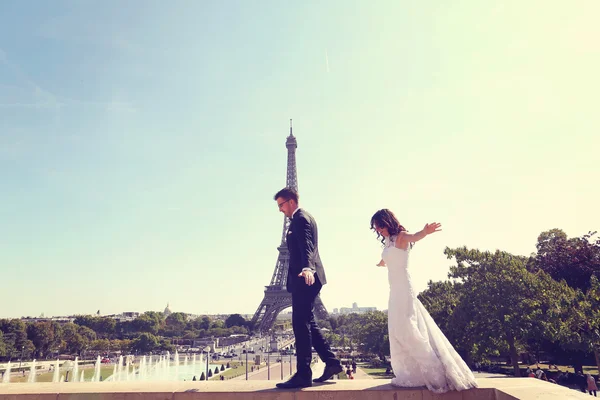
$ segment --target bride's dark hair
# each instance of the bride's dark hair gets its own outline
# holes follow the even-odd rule
[[[397,236],[400,232],[407,231],[399,222],[393,213],[393,212],[388,209],[380,209],[372,216],[370,224],[373,231],[376,227],[383,228],[387,228],[388,232],[391,236]],[[383,238],[380,241],[385,245],[385,240],[379,232],[377,232],[377,239]]]

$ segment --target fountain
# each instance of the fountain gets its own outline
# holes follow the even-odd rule
[[[123,356],[119,356],[118,360],[117,369],[117,375],[118,379],[116,380],[120,381],[121,379],[123,367]]]
[[[101,378],[101,358],[98,354],[97,359],[95,365],[95,370],[94,375],[92,378],[92,382],[99,382]]]
[[[173,359],[175,366],[175,376],[179,376],[179,355],[177,351],[177,349],[174,354],[174,359]]]
[[[27,383],[35,383],[36,379],[36,360],[34,359],[31,364]]]
[[[130,371],[129,373],[131,362],[130,364],[130,359],[128,356],[126,360],[125,371],[125,380],[128,381],[130,380]]]
[[[59,382],[60,378],[59,363],[59,359],[57,359],[54,367],[54,371],[53,378],[52,382],[55,383]]]
[[[70,380],[73,382],[76,382],[78,377],[78,373],[79,369],[78,364],[78,357],[76,357],[74,361],[74,363],[72,371]]]
[[[181,355],[176,351],[172,356],[168,351],[165,355],[157,356],[143,356],[138,359],[139,364],[134,364],[132,356],[120,356],[115,364],[109,377],[102,379],[101,360],[99,355],[95,362],[93,376],[89,379],[91,369],[88,373],[88,381],[92,382],[109,381],[115,382],[122,381],[175,381],[192,380],[193,376],[200,377],[209,367],[213,372],[218,365],[207,365],[208,355]],[[85,369],[80,366],[80,361],[77,356],[74,361],[65,361],[61,367],[59,359],[51,365],[54,369],[52,373],[52,382],[56,383],[63,382],[67,379],[71,382],[85,382]],[[27,383],[36,383],[36,368],[37,360],[32,360]],[[6,371],[2,379],[2,383],[10,383],[12,365],[9,361],[6,365]]]
[[[117,365],[116,363],[113,367],[113,372],[111,376],[116,376],[117,374]]]
[[[3,378],[2,383],[10,383],[11,369],[11,363],[10,360],[6,366],[5,371]]]

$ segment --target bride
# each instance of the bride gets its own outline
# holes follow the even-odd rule
[[[414,293],[408,268],[409,253],[414,243],[433,233],[441,231],[441,224],[437,223],[428,224],[419,232],[410,235],[389,209],[383,209],[376,212],[371,219],[371,229],[375,230],[384,245],[382,260],[376,265],[387,266],[390,291],[388,310],[388,326],[391,355],[391,362],[395,378],[392,379],[392,385],[403,387],[414,387],[425,386],[434,393],[442,393],[452,390],[465,390],[477,387],[474,375],[452,346]]]

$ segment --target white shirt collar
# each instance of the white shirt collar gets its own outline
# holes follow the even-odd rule
[[[300,209],[300,207],[296,208],[296,209],[292,214],[291,218],[293,218],[296,212],[298,212]]]

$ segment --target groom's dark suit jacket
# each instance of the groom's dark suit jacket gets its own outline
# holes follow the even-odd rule
[[[286,287],[289,293],[308,288],[303,277],[298,277],[304,268],[311,268],[315,273],[315,282],[322,285],[326,284],[326,279],[324,269],[319,255],[318,244],[318,233],[316,221],[310,214],[302,209],[298,209],[292,218],[287,234],[286,241],[289,253],[289,266]]]

